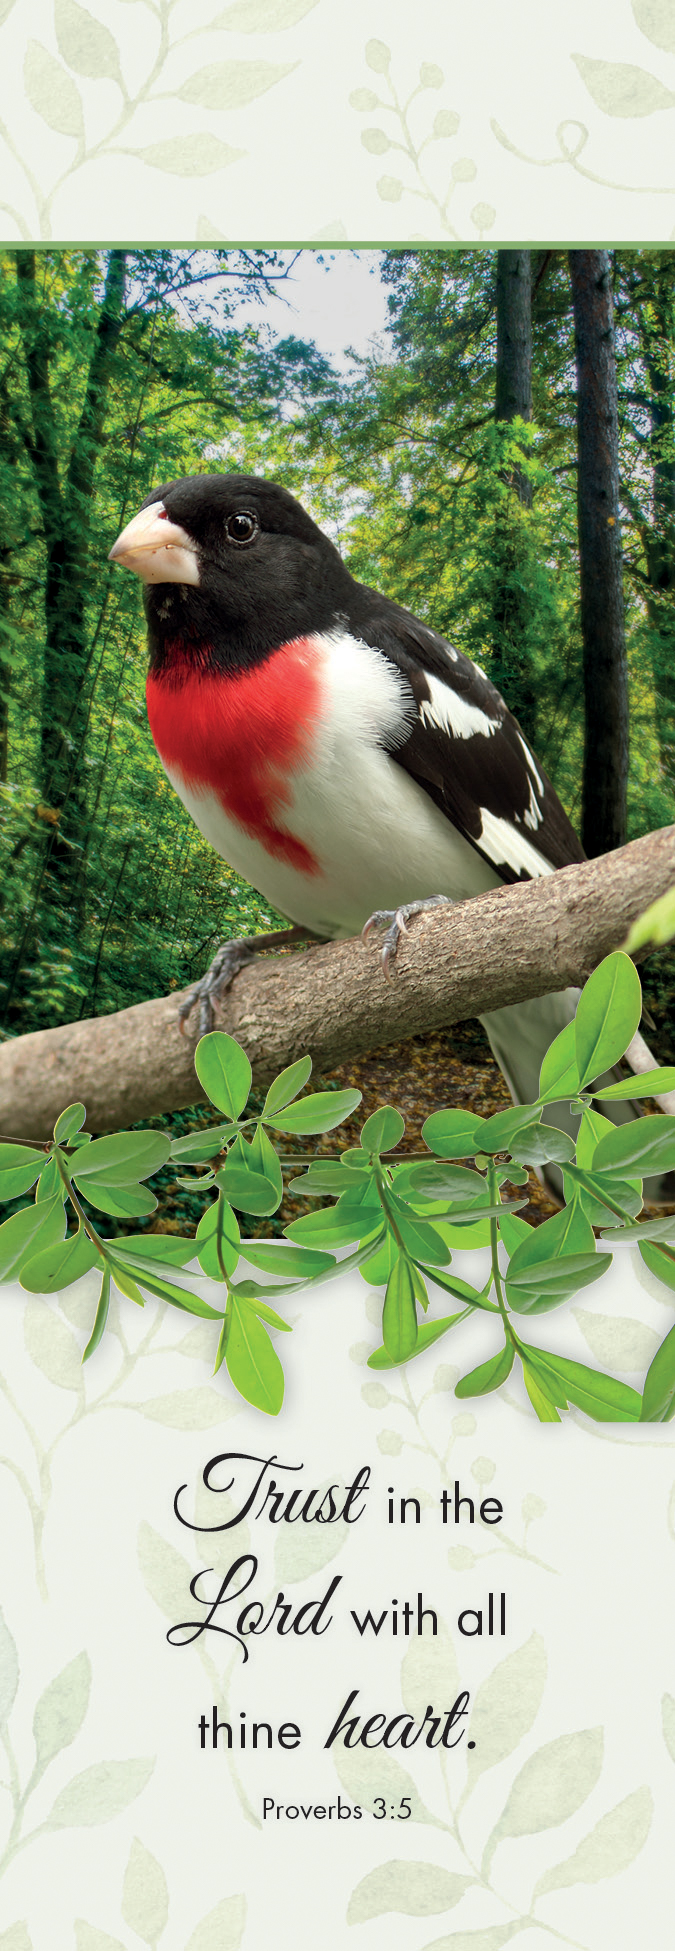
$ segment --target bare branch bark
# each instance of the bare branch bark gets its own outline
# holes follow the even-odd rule
[[[384,981],[376,942],[344,941],[254,963],[237,977],[224,1002],[220,1025],[240,1041],[251,1059],[255,1086],[265,1086],[278,1070],[309,1050],[319,1073],[378,1046],[583,981],[604,955],[620,946],[637,915],[675,883],[675,825],[590,862],[565,868],[542,880],[501,887],[466,902],[431,912],[413,923],[391,980]],[[0,1047],[0,1129],[4,1136],[46,1138],[65,1104],[79,1099],[87,1105],[90,1130],[117,1129],[161,1112],[204,1100],[193,1066],[196,1030],[182,1038],[177,1024],[178,993],[118,1013],[20,1037]]]

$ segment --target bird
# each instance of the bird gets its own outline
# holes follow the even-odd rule
[[[202,473],[153,488],[109,551],[112,561],[133,571],[143,580],[149,656],[147,707],[151,734],[167,776],[202,834],[225,860],[292,924],[289,929],[224,944],[182,1005],[183,1019],[198,1003],[202,1033],[213,1025],[212,1005],[256,950],[301,940],[331,940],[386,926],[383,959],[389,973],[412,916],[439,901],[462,901],[505,882],[541,877],[586,857],[555,790],[498,690],[474,661],[390,598],[355,580],[332,542],[284,485],[254,475]],[[573,1016],[579,991],[569,989],[482,1015],[490,1045],[516,1104],[537,1098],[541,1062],[552,1040]],[[653,1062],[639,1035],[627,1059],[637,1070]],[[630,1103],[612,1106],[620,1118],[636,1114]]]

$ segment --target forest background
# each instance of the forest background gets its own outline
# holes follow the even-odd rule
[[[675,424],[674,419],[675,251],[619,250],[607,256],[608,347],[618,400],[618,515],[585,539],[585,614],[580,574],[585,468],[578,388],[586,252],[405,249],[379,254],[390,314],[387,337],[349,361],[333,361],[307,340],[270,328],[265,307],[289,276],[289,255],[266,251],[25,250],[5,252],[0,262],[0,1024],[4,1037],[117,1010],[195,980],[223,937],[273,927],[278,917],[207,846],[169,785],[151,742],[145,711],[145,634],[140,585],[106,560],[113,540],[154,484],[199,471],[251,472],[283,481],[332,535],[356,577],[383,589],[483,665],[519,718],[591,855],[675,820]],[[643,972],[653,1048],[660,1062],[675,1062],[675,964],[666,950]],[[165,1199],[163,1224],[182,1224],[188,1195]],[[437,1076],[438,1038],[416,1068]],[[591,655],[593,630],[604,632],[603,660]],[[601,764],[597,724],[610,724]],[[631,738],[620,731],[624,688]]]

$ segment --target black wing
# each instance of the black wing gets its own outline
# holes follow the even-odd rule
[[[362,639],[391,659],[408,682],[414,703],[415,719],[405,739],[390,751],[397,762],[426,790],[440,809],[506,881],[530,878],[586,858],[580,843],[555,791],[496,688],[467,656],[456,650],[398,605],[361,586],[357,629]]]

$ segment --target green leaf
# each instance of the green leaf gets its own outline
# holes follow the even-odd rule
[[[307,1055],[280,1072],[268,1089],[262,1113],[263,1117],[283,1109],[291,1103],[308,1082],[312,1069],[312,1057]]]
[[[296,1105],[265,1119],[274,1129],[289,1133],[319,1134],[331,1130],[351,1117],[361,1101],[362,1092],[349,1089],[335,1092],[328,1091],[311,1094]]]
[[[639,1242],[639,1249],[640,1254],[645,1264],[665,1286],[675,1290],[675,1262],[657,1243]]]
[[[529,1222],[510,1212],[505,1211],[499,1222],[499,1233],[509,1255],[512,1256],[521,1243],[529,1238],[532,1228]]]
[[[625,944],[626,952],[631,955],[641,948],[648,945],[661,946],[670,940],[675,933],[675,887],[646,909],[633,925]],[[660,10],[663,26],[668,19],[670,30],[669,51],[675,52],[675,17],[672,6],[672,0],[633,0],[633,10],[640,26],[638,7],[645,16],[650,10],[655,16]],[[658,45],[666,46],[666,41],[657,41]],[[643,26],[643,31],[649,34],[649,29]],[[648,36],[657,39],[655,35]]]
[[[44,1167],[39,1179],[35,1195],[36,1203],[48,1202],[57,1195],[64,1204],[67,1195],[64,1181],[59,1171],[56,1158],[52,1156]]]
[[[330,1248],[334,1246],[338,1247],[351,1241],[384,1236],[384,1221],[381,1213],[355,1202],[333,1209],[325,1209],[303,1216],[283,1229],[286,1237],[302,1245]]]
[[[201,1129],[171,1143],[171,1159],[184,1164],[208,1162],[220,1152],[224,1143],[238,1132],[238,1124],[222,1124]]]
[[[604,960],[586,983],[578,1003],[575,1021],[575,1043],[580,1089],[603,1073],[622,1057],[639,1026],[642,1010],[641,986],[637,972],[629,957],[621,951],[617,951]]]
[[[445,1266],[449,1258],[447,1247],[442,1236],[432,1224],[416,1217],[405,1204],[390,1192],[388,1196],[387,1207],[393,1211],[396,1225],[407,1251],[413,1259],[434,1265]]]
[[[28,1291],[35,1293],[53,1293],[66,1288],[89,1271],[100,1259],[97,1249],[81,1226],[75,1234],[64,1240],[56,1241],[23,1264],[20,1279],[21,1286]]]
[[[241,1139],[236,1140],[232,1150],[232,1162],[235,1163],[235,1155],[241,1153],[241,1162],[246,1161],[248,1168],[261,1175],[277,1192],[277,1204],[281,1203],[283,1195],[283,1180],[277,1152],[262,1124],[257,1124],[250,1146]]]
[[[45,1152],[31,1149],[27,1146],[8,1143],[0,1143],[0,1200],[9,1201],[31,1189],[41,1175],[46,1164]]]
[[[101,1286],[95,1319],[90,1337],[83,1352],[82,1358],[83,1362],[90,1358],[101,1341],[107,1322],[110,1299],[111,1272],[109,1267],[105,1266],[103,1270]]]
[[[481,1123],[480,1150],[490,1155],[500,1151],[510,1150],[512,1140],[520,1134],[527,1134],[538,1124],[540,1114],[537,1107],[530,1105],[520,1105],[496,1114]]]
[[[109,1244],[109,1259],[114,1279],[123,1292],[128,1292],[129,1286],[133,1287],[135,1283],[180,1309],[210,1320],[222,1320],[222,1310],[214,1309],[189,1289],[184,1289],[169,1281],[153,1268],[149,1269],[139,1265],[137,1256],[132,1263],[133,1273],[131,1277],[123,1256],[121,1244],[112,1251]]]
[[[675,1245],[675,1213],[634,1221],[625,1224],[614,1218],[611,1227],[605,1228],[602,1237],[614,1243],[619,1239],[623,1242],[628,1239],[638,1240],[641,1245],[647,1242]]]
[[[468,1374],[456,1384],[455,1393],[459,1399],[469,1398],[486,1394],[498,1388],[508,1377],[513,1366],[515,1351],[513,1343],[509,1338],[498,1353]]]
[[[624,119],[648,116],[675,106],[675,95],[654,75],[633,64],[610,62],[574,54],[572,58],[587,89],[596,105],[607,115]]]
[[[656,1172],[672,1169],[675,1165],[675,1117],[655,1114],[635,1119],[630,1123],[615,1128],[601,1140],[594,1154],[592,1163],[593,1173],[628,1174],[636,1167],[641,1177]]]
[[[374,1171],[372,1159],[359,1146],[354,1148],[346,1148],[340,1155],[339,1161],[341,1168],[369,1183],[374,1183]]]
[[[395,1362],[404,1362],[415,1350],[418,1337],[418,1328],[414,1285],[411,1270],[403,1255],[399,1255],[394,1265],[387,1284],[382,1321],[384,1347]]]
[[[0,1226],[0,1282],[17,1278],[23,1264],[38,1252],[63,1239],[66,1231],[66,1216],[62,1200],[57,1193],[51,1200],[32,1205],[12,1216]]]
[[[566,1255],[559,1260],[520,1269],[512,1280],[509,1266],[506,1283],[507,1298],[512,1309],[519,1314],[537,1314],[557,1307],[582,1288],[592,1284],[608,1269],[612,1261],[611,1254],[594,1253],[587,1255]]]
[[[577,1164],[582,1167],[590,1167],[596,1150],[601,1138],[607,1133],[615,1129],[611,1121],[595,1110],[594,1106],[585,1106],[578,1129],[576,1153]]]
[[[171,1265],[182,1266],[197,1257],[197,1248],[194,1240],[168,1233],[140,1233],[124,1235],[123,1240],[117,1242],[118,1246],[122,1246],[125,1256],[139,1254],[147,1260],[157,1260]]]
[[[399,1247],[389,1228],[382,1241],[361,1264],[360,1271],[362,1277],[367,1284],[379,1287],[386,1285],[399,1253]]]
[[[599,1173],[570,1164],[564,1170],[565,1195],[570,1198],[569,1185],[573,1188],[572,1196],[579,1196],[585,1214],[592,1225],[613,1225],[618,1215],[613,1212],[613,1207],[618,1206],[628,1215],[634,1217],[641,1209],[643,1203],[641,1181],[636,1182],[613,1177],[610,1172]]]
[[[183,83],[176,93],[180,99],[209,110],[223,111],[241,108],[263,95],[297,67],[299,62],[277,66],[263,60],[250,62],[232,60],[211,63],[200,69]]]
[[[665,1338],[658,1350],[647,1373],[645,1380],[640,1418],[641,1422],[666,1422],[672,1420],[675,1413],[675,1326]]]
[[[98,1181],[93,1177],[82,1189],[85,1198],[95,1209],[116,1217],[133,1218],[148,1216],[156,1210],[158,1202],[155,1196],[144,1186],[116,1186],[112,1189],[107,1180]]]
[[[222,1280],[221,1258],[227,1274],[231,1275],[237,1267],[240,1249],[240,1235],[238,1223],[232,1208],[223,1195],[219,1194],[218,1198],[207,1208],[198,1224],[195,1240],[200,1265],[204,1274],[216,1280]]]
[[[337,1265],[332,1254],[280,1243],[256,1241],[241,1243],[241,1258],[262,1270],[291,1279],[297,1278],[311,1280],[312,1276]]]
[[[200,1083],[215,1106],[231,1119],[237,1119],[246,1105],[251,1088],[252,1075],[249,1060],[240,1044],[224,1032],[214,1030],[199,1040],[195,1053],[195,1067]]]
[[[560,1418],[552,1395],[542,1374],[537,1372],[529,1361],[522,1346],[519,1351],[521,1358],[525,1388],[540,1422],[560,1422]]]
[[[245,1280],[234,1284],[232,1291],[234,1298],[250,1306],[257,1317],[275,1329],[284,1332],[292,1332],[291,1324],[286,1321],[273,1309],[265,1303],[261,1296],[262,1290],[258,1289],[255,1282]],[[281,1290],[282,1295],[289,1290]]]
[[[367,1119],[362,1129],[360,1141],[362,1149],[370,1155],[378,1155],[391,1151],[397,1146],[404,1134],[405,1128],[404,1120],[398,1110],[390,1106],[382,1106]]]
[[[646,1072],[633,1075],[627,1079],[607,1087],[598,1086],[593,1095],[603,1102],[627,1100],[636,1101],[647,1098],[654,1098],[675,1091],[675,1067],[659,1067]]]
[[[527,1128],[510,1143],[510,1151],[513,1158],[533,1166],[555,1161],[563,1163],[575,1157],[575,1141],[569,1134],[550,1125],[542,1123]]]
[[[424,1123],[421,1134],[424,1142],[433,1153],[443,1158],[452,1159],[474,1154],[482,1148],[482,1132],[485,1121],[479,1117],[456,1110],[442,1110],[431,1115]]]
[[[91,1176],[111,1187],[133,1185],[151,1176],[167,1163],[171,1151],[170,1141],[166,1134],[148,1130],[115,1133],[94,1141],[77,1153],[75,1159],[69,1162],[69,1169],[77,1184],[81,1185],[85,1196],[89,1196],[86,1182]]]
[[[340,1195],[344,1192],[348,1185],[346,1174],[342,1166],[327,1160],[325,1164],[310,1165],[305,1173],[291,1181],[288,1187],[289,1194],[296,1197],[318,1197],[323,1194]]]
[[[481,1197],[487,1202],[487,1192],[484,1179],[475,1171],[462,1166],[443,1163],[435,1165],[430,1162],[411,1167],[405,1166],[394,1169],[394,1188],[398,1194],[421,1193],[431,1200],[446,1197],[458,1202],[479,1204]]]
[[[539,1097],[541,1101],[550,1102],[572,1097],[577,1094],[579,1086],[579,1073],[576,1054],[576,1042],[575,1025],[573,1020],[558,1034],[549,1047],[541,1067]]]
[[[185,178],[198,178],[213,174],[241,159],[246,152],[240,149],[233,148],[213,135],[194,133],[154,143],[135,152],[142,162],[161,171]],[[226,1034],[221,1031],[208,1034]]]
[[[512,1252],[506,1277],[507,1293],[510,1305],[518,1312],[539,1312],[554,1306],[597,1278],[611,1263],[611,1256],[596,1253],[592,1228],[576,1197],[571,1204],[536,1228],[532,1228]]]
[[[418,1324],[416,1341],[412,1356],[416,1358],[443,1336],[458,1322],[465,1318],[465,1309],[458,1313]],[[367,1365],[376,1371],[393,1369],[410,1357],[402,1357],[396,1358],[390,1355],[384,1344],[368,1357]]]
[[[65,1109],[60,1115],[54,1127],[53,1132],[55,1142],[60,1145],[67,1145],[80,1133],[86,1118],[86,1110],[83,1104],[79,1102],[75,1102]]]
[[[278,1414],[282,1406],[284,1391],[283,1369],[265,1328],[257,1318],[252,1309],[242,1302],[234,1302],[225,1355],[229,1376],[235,1387],[245,1400],[265,1413],[272,1415]]]
[[[546,1382],[562,1388],[568,1401],[573,1402],[595,1420],[606,1422],[634,1422],[640,1419],[641,1398],[636,1391],[614,1378],[579,1363],[529,1346],[528,1359],[544,1377]]]
[[[110,30],[75,0],[55,0],[55,25],[59,51],[70,69],[86,78],[120,80],[120,62],[118,48]]]
[[[451,1233],[455,1234],[456,1245],[468,1246],[466,1235],[475,1222],[501,1216],[509,1211],[516,1212],[528,1203],[526,1199],[499,1201],[492,1203],[487,1202],[473,1208],[451,1207],[445,1209],[446,1213],[451,1216],[451,1223],[447,1226],[440,1223],[440,1216],[435,1212],[434,1223],[444,1239]]]
[[[467,1306],[476,1307],[495,1313],[499,1312],[499,1307],[488,1299],[488,1294],[491,1277],[483,1290],[477,1290],[465,1282],[434,1267],[429,1277],[444,1291],[466,1302]]]
[[[490,1226],[489,1219],[482,1219],[470,1225],[458,1226],[444,1222],[435,1222],[450,1251],[469,1251],[490,1246]]]
[[[24,85],[31,106],[44,122],[57,133],[79,139],[84,135],[82,107],[78,90],[66,71],[40,42],[29,40],[24,63]]]
[[[512,1253],[508,1274],[509,1279],[517,1277],[521,1269],[538,1266],[564,1256],[594,1254],[595,1244],[592,1228],[575,1199],[571,1205],[556,1213],[537,1227],[528,1227],[527,1234]]]
[[[137,1284],[130,1273],[125,1269],[123,1261],[117,1260],[114,1266],[110,1262],[110,1271],[114,1275],[115,1283],[121,1293],[143,1309],[145,1303],[144,1298]]]
[[[240,1166],[228,1166],[216,1173],[216,1181],[230,1204],[238,1210],[257,1216],[268,1216],[276,1210],[280,1202],[277,1188],[261,1175]]]

